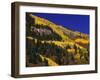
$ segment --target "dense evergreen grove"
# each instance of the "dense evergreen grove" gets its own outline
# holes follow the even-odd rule
[[[37,43],[33,42],[34,43],[33,46],[32,46],[28,48],[28,45],[27,48],[27,54],[30,58],[29,59],[29,63],[38,64],[42,65],[40,66],[48,65],[48,62],[45,58],[45,61],[42,61],[41,57],[38,55],[41,55],[45,57],[47,57],[51,59],[58,64],[61,65],[76,64],[81,64],[88,63],[88,58],[89,56],[87,50],[81,49],[76,47],[76,45],[73,46],[73,49],[75,49],[75,53],[74,54],[70,52],[67,51],[67,49],[71,49],[71,46],[69,45],[65,47],[67,48],[64,48],[64,49],[58,46],[53,43],[49,43],[51,44],[45,42],[43,43],[42,44],[40,40],[38,40]],[[77,57],[78,54],[80,57]]]

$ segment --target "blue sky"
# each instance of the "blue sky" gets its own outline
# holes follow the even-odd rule
[[[90,24],[89,26],[90,21],[89,23],[90,19],[89,20],[90,16],[88,15],[81,15],[73,14],[75,15],[71,14],[58,14],[44,13],[33,13],[33,15],[39,16],[39,17],[47,19],[53,22],[58,25],[61,25],[72,30],[81,32],[87,34],[89,34],[89,28]]]

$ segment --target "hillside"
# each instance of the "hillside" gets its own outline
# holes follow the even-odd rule
[[[26,61],[27,67],[31,67],[30,63],[31,65],[32,63],[34,67],[35,65],[40,66],[50,66],[67,65],[84,64],[88,64],[89,62],[89,37],[88,35],[77,31],[73,31],[62,26],[60,26],[50,21],[40,17],[34,15],[30,13],[27,13],[26,16],[26,53],[27,57]]]

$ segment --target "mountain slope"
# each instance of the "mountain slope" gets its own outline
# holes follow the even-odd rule
[[[45,19],[38,17],[34,15],[30,14],[31,17],[35,19],[35,24],[39,24],[48,26],[49,27],[56,33],[63,38],[61,39],[63,40],[67,39],[69,38],[65,35],[64,34],[61,29],[59,29],[57,25]]]
[[[71,30],[58,25],[50,21],[43,18],[41,18],[30,13],[27,13],[26,20],[26,27],[27,31],[26,32],[26,53],[28,57],[27,60],[27,66],[30,67],[30,65],[28,65],[28,63],[37,64],[41,66],[49,66],[66,65],[83,64],[88,64],[89,62],[89,36],[86,34],[80,32],[74,31]],[[46,60],[43,60],[44,59]]]

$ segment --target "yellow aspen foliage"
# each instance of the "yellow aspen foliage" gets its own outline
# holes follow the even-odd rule
[[[58,66],[58,64],[51,59],[43,56],[41,54],[40,57],[42,60],[43,61],[46,59],[48,61],[48,65],[51,66]]]
[[[67,49],[68,54],[69,53],[73,53],[74,54],[75,53],[75,49]]]
[[[39,55],[42,60],[43,61],[44,61],[44,57],[41,55]]]
[[[78,53],[73,57],[77,60],[80,60],[80,54]]]
[[[58,64],[49,58],[46,58],[47,61],[48,59],[48,65],[51,66],[58,66]]]
[[[76,39],[75,42],[77,43],[88,44],[89,42],[89,40],[83,39]]]

